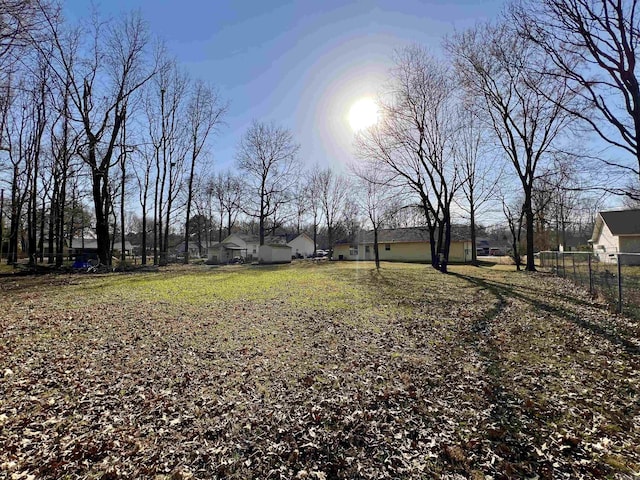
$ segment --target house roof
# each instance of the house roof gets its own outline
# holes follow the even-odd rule
[[[427,227],[407,227],[409,228],[387,229],[382,229],[378,230],[378,243],[391,243],[414,242],[429,242],[429,231]],[[470,230],[468,226],[464,225],[451,225],[451,241],[466,241],[470,239]],[[374,231],[363,231],[359,243],[374,243]]]
[[[76,249],[81,249],[83,248],[87,250],[96,249],[98,248],[97,240],[95,239],[85,237],[83,242],[83,238],[74,237],[71,243],[71,248]],[[113,243],[113,248],[116,250],[120,250],[121,246],[121,241],[116,239]],[[132,246],[129,240],[125,240],[125,250],[131,250]]]
[[[631,210],[607,211],[600,212],[600,215],[614,236],[615,235],[640,235],[640,209],[635,209]]]
[[[259,243],[259,237],[258,235],[239,233],[233,233],[227,237],[222,241],[227,245],[230,243],[225,240],[234,236],[240,239],[246,243]],[[264,243],[267,244],[285,244],[285,238],[280,236],[265,236]]]
[[[290,234],[286,235],[286,237],[287,243],[291,243],[294,240],[301,237],[305,238],[311,242],[313,242],[313,240],[306,232],[302,232],[299,234]]]
[[[629,210],[603,211],[597,215],[592,236],[589,242],[594,243],[598,242],[603,226],[606,224],[611,232],[614,236],[625,235],[640,235],[640,209],[633,209]]]

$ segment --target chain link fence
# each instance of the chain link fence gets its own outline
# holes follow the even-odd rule
[[[624,312],[640,319],[640,253],[602,253],[599,257],[590,252],[569,252],[545,251],[540,253],[540,268],[571,280],[589,290],[591,294],[604,298],[610,304],[615,307],[618,312]]]

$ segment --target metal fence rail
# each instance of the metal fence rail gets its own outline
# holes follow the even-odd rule
[[[590,252],[569,252],[545,251],[540,253],[540,268],[560,276],[570,279],[588,289],[592,294],[600,296],[614,306],[618,312],[626,312],[640,317],[640,253],[603,253],[599,257]]]

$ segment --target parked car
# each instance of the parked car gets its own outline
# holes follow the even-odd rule
[[[236,256],[228,263],[233,264],[244,264],[245,262],[244,258],[241,256]]]

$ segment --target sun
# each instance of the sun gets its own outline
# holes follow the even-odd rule
[[[350,108],[348,118],[351,128],[356,132],[367,128],[377,123],[379,115],[378,106],[372,97],[364,97],[355,102]]]

